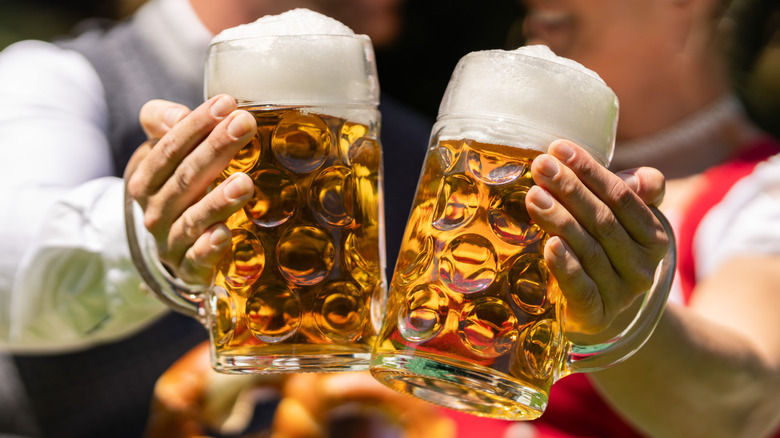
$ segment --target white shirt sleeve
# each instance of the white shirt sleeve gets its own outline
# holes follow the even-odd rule
[[[746,255],[780,255],[780,156],[776,156],[758,165],[753,173],[738,181],[728,192],[721,202],[712,208],[703,218],[694,237],[697,278],[706,277],[733,258]]]
[[[0,54],[0,218],[1,249],[0,254],[0,347],[26,351],[75,349],[124,336],[146,325],[163,312],[164,306],[143,289],[131,262],[124,232],[122,180],[113,176],[113,161],[107,138],[107,111],[102,86],[93,68],[82,55],[44,42],[27,41],[11,45]]]

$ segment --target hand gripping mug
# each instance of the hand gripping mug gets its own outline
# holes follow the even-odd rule
[[[206,98],[223,93],[233,96],[241,108],[250,112],[257,121],[257,134],[232,160],[213,186],[222,183],[234,172],[244,172],[254,180],[254,196],[244,208],[225,221],[232,233],[232,248],[218,265],[213,285],[203,291],[172,281],[158,261],[152,241],[137,238],[148,235],[134,216],[131,198],[126,201],[129,240],[134,261],[147,284],[170,306],[203,322],[210,335],[213,368],[223,372],[262,372],[342,371],[366,369],[386,296],[380,145],[379,141],[378,82],[370,38],[357,34],[334,20],[304,9],[264,18],[253,24],[231,29],[215,37],[210,46],[205,70]]]
[[[443,98],[391,283],[387,315],[372,356],[370,371],[379,381],[393,389],[448,407],[478,415],[513,420],[528,420],[540,416],[546,407],[552,383],[569,373],[593,371],[620,362],[641,347],[655,327],[665,305],[674,271],[675,251],[673,243],[657,273],[656,281],[631,325],[611,341],[598,345],[576,345],[566,339],[564,331],[565,300],[544,262],[543,249],[548,236],[529,219],[524,196],[533,184],[529,171],[532,160],[557,138],[569,139],[586,148],[595,159],[607,166],[612,154],[618,111],[617,98],[596,74],[569,60],[558,58],[544,46],[531,46],[512,51],[482,51],[468,54],[458,63]],[[653,209],[672,240],[673,236],[667,222],[657,210]]]

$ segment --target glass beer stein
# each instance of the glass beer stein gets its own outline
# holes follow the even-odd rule
[[[210,47],[206,64],[206,98],[223,93],[233,96],[241,108],[250,112],[257,121],[257,134],[233,159],[212,187],[226,180],[233,172],[244,172],[254,180],[254,195],[245,207],[225,221],[232,233],[232,248],[218,265],[212,286],[201,292],[171,280],[156,258],[152,243],[142,240],[133,252],[136,265],[147,283],[173,308],[199,319],[209,331],[214,369],[224,372],[262,372],[344,371],[366,369],[386,295],[381,169],[382,156],[379,140],[378,84],[371,40],[365,35],[241,35],[215,38]],[[133,224],[129,228],[131,246],[146,231]]]
[[[373,353],[370,371],[384,385],[443,406],[482,416],[525,421],[543,414],[553,382],[569,373],[591,371],[619,362],[641,347],[656,325],[666,301],[674,272],[674,244],[659,268],[655,285],[647,294],[641,309],[629,328],[609,342],[597,345],[577,345],[567,340],[564,330],[565,299],[547,268],[542,252],[548,235],[530,220],[525,205],[526,192],[534,184],[530,175],[530,163],[557,138],[567,138],[586,148],[595,159],[607,166],[612,154],[618,111],[617,97],[595,74],[569,60],[559,59],[543,46],[531,46],[508,52],[499,50],[470,53],[456,67],[442,101],[390,287],[387,314]],[[662,215],[654,209],[672,239],[671,231]]]

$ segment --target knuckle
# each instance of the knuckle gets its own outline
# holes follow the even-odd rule
[[[173,162],[178,161],[178,146],[174,140],[168,135],[166,135],[159,141],[155,147],[162,156],[163,160],[166,162]]]
[[[190,241],[195,241],[203,233],[203,229],[201,225],[198,221],[194,219],[192,215],[186,212],[179,218],[179,227],[182,234],[185,237]]]
[[[184,193],[188,192],[191,188],[193,183],[196,179],[197,176],[195,170],[187,166],[179,166],[174,173],[172,180],[175,190],[179,193]]]
[[[594,231],[595,237],[599,240],[608,240],[617,238],[623,234],[623,227],[610,209],[600,209],[596,214],[594,219],[595,221]]]
[[[146,194],[146,184],[139,175],[140,174],[136,173],[130,176],[126,184],[128,192],[132,198],[138,201],[142,200]]]
[[[583,260],[583,268],[588,272],[602,272],[613,269],[612,265],[607,255],[599,245],[586,245],[580,260]]]
[[[153,234],[157,234],[163,227],[164,218],[160,209],[148,207],[144,212],[143,218],[143,222],[146,229]]]
[[[672,243],[670,237],[666,232],[663,227],[659,224],[656,229],[655,237],[652,244],[651,243],[650,252],[653,257],[659,261],[664,257]]]
[[[573,182],[574,181],[560,180],[559,187],[558,191],[563,199],[574,197],[578,193],[578,188],[577,183]]]
[[[610,185],[608,191],[608,195],[611,200],[614,208],[620,209],[632,206],[636,201],[636,195],[624,181],[619,178]]]

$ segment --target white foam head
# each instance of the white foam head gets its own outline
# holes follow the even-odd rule
[[[276,16],[265,16],[252,23],[224,30],[212,40],[207,61],[205,93],[207,98],[222,93],[232,95],[241,104],[300,105],[320,106],[346,104],[376,105],[380,96],[373,50],[368,36],[355,34],[350,28],[327,16],[305,9],[295,9]]]
[[[606,165],[611,159],[618,113],[618,101],[614,93],[597,74],[574,61],[557,56],[545,46],[526,46],[512,51],[492,50],[470,53],[462,58],[455,68],[439,109],[439,126],[446,126],[445,131],[439,131],[439,138],[455,137],[468,138],[483,142],[508,145],[545,151],[550,142],[558,138],[569,139],[583,146],[598,160]],[[485,118],[500,121],[486,127]]]

